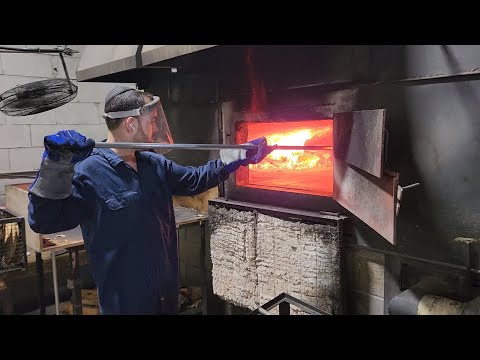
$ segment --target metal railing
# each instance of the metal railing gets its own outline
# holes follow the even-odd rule
[[[281,294],[266,303],[258,308],[249,313],[249,315],[274,315],[268,312],[277,306],[279,307],[279,315],[290,315],[290,309],[291,305],[292,305],[305,312],[310,315],[332,315],[319,309],[312,306],[299,299],[293,297],[285,293],[281,293]]]

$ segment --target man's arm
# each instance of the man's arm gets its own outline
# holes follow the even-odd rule
[[[261,162],[272,150],[268,145],[265,138],[261,138],[252,141],[251,143],[259,146],[257,151],[249,152],[244,150],[240,151],[236,149],[224,149],[220,151],[220,159],[208,161],[207,164],[197,167],[188,166],[188,167],[178,165],[172,161],[165,159],[166,165],[165,164],[167,178],[172,194],[184,196],[190,195],[196,195],[208,190],[216,186],[221,182],[228,179],[229,175],[235,171],[241,166],[247,166],[250,164],[255,164]]]
[[[50,233],[69,230],[79,225],[88,214],[90,210],[89,206],[94,205],[86,199],[85,179],[74,170],[75,164],[87,158],[91,152],[95,144],[93,139],[87,139],[82,135],[72,130],[66,130],[44,137],[45,151],[43,155],[39,171],[36,178],[29,189],[28,223],[34,232],[41,233]]]
[[[173,195],[188,196],[197,195],[219,185],[223,181],[228,179],[229,175],[221,159],[208,161],[205,165],[197,167],[179,165],[170,160],[165,159],[166,174],[168,183]]]
[[[28,196],[30,201],[28,207],[28,222],[33,232],[46,234],[70,230],[78,226],[91,212],[91,207],[93,204],[89,202],[85,197],[82,185],[77,176],[75,176],[72,182],[72,195],[63,199],[50,199],[41,197],[29,192]]]

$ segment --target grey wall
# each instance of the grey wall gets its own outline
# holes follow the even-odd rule
[[[70,45],[67,47],[80,52],[64,57],[69,77],[78,87],[78,94],[70,103],[43,113],[33,115],[17,117],[9,116],[0,112],[0,172],[32,171],[38,169],[43,151],[43,140],[44,136],[61,130],[74,129],[89,137],[99,140],[106,138],[107,128],[102,117],[105,95],[116,83],[90,83],[86,82],[78,83],[76,79],[76,72],[83,47],[83,45]],[[27,53],[1,53],[0,58],[0,94],[19,85],[49,79],[66,77],[59,55]],[[0,205],[5,205],[5,192],[4,188],[6,184],[28,182],[32,179],[1,179],[0,184]],[[56,45],[24,45],[31,48],[54,48]],[[120,84],[135,87],[135,83]],[[23,47],[23,45],[12,45],[16,47]]]

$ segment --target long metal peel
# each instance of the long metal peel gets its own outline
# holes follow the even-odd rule
[[[257,150],[259,146],[252,144],[237,144],[233,145],[225,144],[171,144],[149,143],[111,142],[95,142],[95,148],[102,148],[132,149],[141,150],[152,150],[157,149],[172,150],[176,149],[195,150],[211,150],[234,149]],[[271,145],[269,150],[305,150],[310,151],[331,150],[333,146],[297,146],[275,145]],[[0,172],[0,179],[31,178],[35,178],[37,169],[33,171],[19,172],[8,172],[4,173]]]
[[[234,149],[257,150],[259,146],[252,144],[238,144],[234,145],[226,144],[170,144],[148,143],[115,142],[95,142],[95,148],[114,148],[118,149],[151,150],[159,149],[168,150],[182,149],[183,150],[211,150]],[[327,150],[331,150],[332,146],[296,146],[276,145],[268,146],[273,150],[306,150],[310,151]]]

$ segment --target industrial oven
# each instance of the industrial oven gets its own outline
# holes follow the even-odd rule
[[[321,92],[315,99],[305,98],[270,97],[268,104],[252,106],[252,101],[233,100],[222,104],[221,110],[223,142],[227,144],[241,144],[264,135],[270,145],[313,145],[326,147],[321,150],[280,150],[272,152],[261,163],[241,168],[226,181],[223,196],[210,202],[209,211],[211,227],[213,276],[214,292],[234,304],[254,309],[282,293],[286,293],[328,313],[339,314],[344,310],[342,243],[352,219],[362,222],[393,245],[396,241],[396,218],[399,208],[399,174],[388,170],[384,165],[387,138],[385,124],[388,109],[357,109],[355,89]]]

